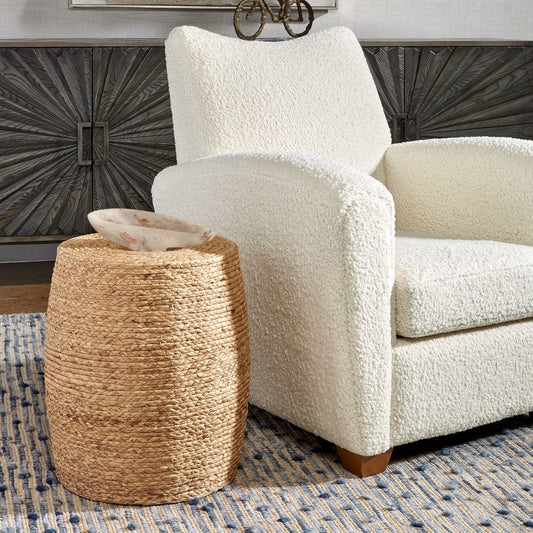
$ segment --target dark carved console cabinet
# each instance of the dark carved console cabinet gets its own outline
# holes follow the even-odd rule
[[[0,243],[51,241],[90,231],[86,216],[90,210],[114,206],[151,209],[150,186],[158,170],[175,163],[174,143],[163,46],[89,46],[75,45],[34,46],[0,42]],[[436,137],[494,135],[533,139],[533,46],[529,44],[468,45],[366,43],[364,48],[390,124],[394,142]]]
[[[135,208],[151,209],[150,188],[154,175],[162,168],[175,163],[174,146],[164,56],[161,48],[139,47],[85,48],[81,47],[37,48],[0,48],[0,237],[24,237],[48,235],[71,235],[90,231],[86,215],[90,210],[118,205]]]
[[[375,78],[384,108],[390,123],[393,142],[443,137],[474,136],[504,136],[533,139],[533,44],[525,45],[495,45],[403,46],[377,46],[365,47],[366,57]]]

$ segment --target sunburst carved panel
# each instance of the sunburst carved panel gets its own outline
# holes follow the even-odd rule
[[[418,117],[419,127],[418,138],[469,136],[506,136],[529,139],[533,139],[533,47],[491,47],[470,46],[466,47],[410,47],[405,49],[405,71],[406,115]]]
[[[405,47],[387,46],[366,48],[365,53],[375,81],[396,142],[439,137],[474,136],[509,136],[533,140],[533,46],[456,46],[434,47]]]
[[[91,92],[91,50],[78,48],[7,48],[0,51],[0,236],[25,236],[84,233],[89,227],[85,216],[91,204],[90,167],[78,166],[77,139],[77,123],[90,122],[92,113]]]
[[[140,209],[152,209],[151,196],[151,185],[155,176],[161,169],[176,163],[173,131],[164,53],[164,48],[94,48],[94,105],[95,113],[93,189],[93,205],[95,209],[119,206]]]
[[[378,47],[367,47],[363,48],[365,55],[379,93],[387,119],[391,122],[394,115],[403,113],[405,106],[404,86],[405,72],[404,48],[395,46],[382,46]]]

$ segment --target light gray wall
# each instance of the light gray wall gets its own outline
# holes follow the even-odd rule
[[[320,16],[316,24],[316,28],[342,24],[350,26],[361,39],[488,39],[533,40],[533,0],[339,0],[339,10]],[[68,10],[68,0],[0,0],[0,39],[117,38],[164,38],[175,25],[193,24],[224,34],[233,35],[231,11],[149,10],[118,10],[112,9]],[[282,34],[280,25],[271,25],[264,36]]]

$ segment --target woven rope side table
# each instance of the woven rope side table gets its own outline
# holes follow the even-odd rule
[[[210,493],[231,482],[236,473],[241,454],[247,413],[250,374],[247,311],[237,245],[219,236],[201,246],[161,252],[132,252],[95,234],[67,240],[59,248],[53,276],[46,325],[45,370],[46,398],[53,456],[59,480],[72,491],[90,499],[127,504],[157,504],[175,502]]]

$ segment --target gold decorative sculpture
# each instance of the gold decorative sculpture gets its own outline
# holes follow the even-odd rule
[[[234,15],[234,27],[239,38],[247,40],[255,40],[261,33],[266,23],[267,13],[270,13],[271,18],[274,23],[282,22],[289,35],[293,37],[300,37],[306,35],[311,29],[314,19],[313,7],[305,0],[278,0],[280,5],[278,10],[270,5],[267,0],[242,0],[237,6]],[[290,26],[299,23],[305,24],[303,31],[299,31]],[[248,23],[249,29],[241,28],[241,20]],[[259,25],[257,30],[254,21]]]

